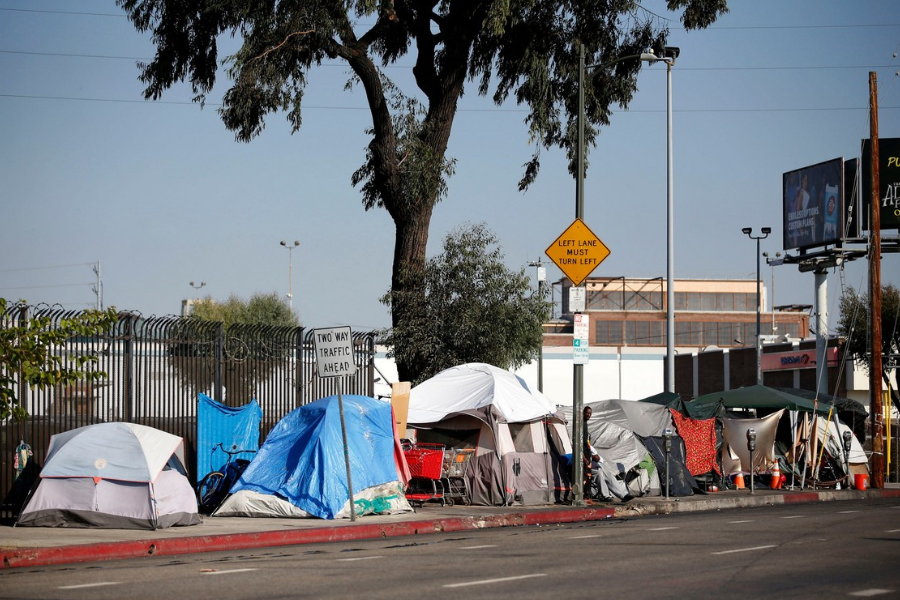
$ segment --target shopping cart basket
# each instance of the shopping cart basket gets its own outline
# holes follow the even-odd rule
[[[452,501],[457,499],[469,506],[472,502],[466,479],[466,474],[469,462],[474,453],[474,449],[450,449],[445,452],[443,475],[445,495]]]
[[[443,471],[444,447],[439,444],[419,444],[404,452],[411,476],[407,488],[406,497],[409,502],[422,506],[427,500],[440,500],[443,506],[448,501],[444,498]]]

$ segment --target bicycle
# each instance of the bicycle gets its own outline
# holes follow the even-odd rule
[[[225,449],[221,442],[214,446],[212,452],[219,448],[228,455],[228,462],[219,470],[208,473],[198,484],[197,490],[199,509],[203,514],[211,514],[223,501],[249,464],[250,460],[239,458],[235,459],[234,456],[247,452],[256,453],[255,449],[237,449],[237,445],[232,445],[231,450]]]

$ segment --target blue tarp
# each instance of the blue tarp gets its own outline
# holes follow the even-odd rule
[[[332,520],[349,499],[338,397],[330,396],[296,409],[280,420],[269,434],[256,456],[231,491],[249,490],[264,494],[277,495],[313,516]],[[364,396],[342,395],[353,492],[398,480],[394,455],[393,419],[390,404]]]
[[[262,411],[256,399],[239,408],[228,407],[200,393],[198,399],[197,481],[200,481],[208,473],[222,468],[229,460],[229,456],[217,446],[220,442],[226,450],[257,450],[259,446],[259,434]],[[251,461],[255,454],[251,452],[234,455],[234,458],[244,458]]]

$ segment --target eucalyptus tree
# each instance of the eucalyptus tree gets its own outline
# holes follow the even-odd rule
[[[310,71],[325,61],[344,60],[365,92],[371,118],[370,138],[364,163],[350,178],[360,188],[364,209],[386,209],[396,225],[391,286],[392,325],[420,317],[413,311],[425,290],[423,277],[429,228],[435,204],[446,195],[455,162],[446,154],[458,104],[468,86],[501,104],[511,100],[526,109],[525,125],[535,146],[524,164],[519,189],[526,189],[539,173],[541,149],[561,148],[568,154],[570,171],[576,172],[577,73],[581,48],[589,64],[599,64],[665,45],[670,22],[630,0],[117,0],[139,32],[150,32],[157,51],[152,61],[139,66],[146,99],[159,99],[167,89],[179,82],[190,82],[196,102],[204,102],[213,89],[221,63],[231,81],[218,111],[224,124],[241,141],[249,141],[262,132],[268,114],[283,113],[295,132],[302,125],[302,102]],[[638,61],[623,61],[591,78],[585,90],[585,143],[594,144],[599,126],[608,124],[611,104],[627,106],[636,88]],[[685,29],[706,28],[727,10],[726,0],[666,0],[666,8],[679,14]],[[402,90],[387,77],[385,67],[409,57],[415,89]],[[425,367],[423,356],[410,354],[398,363],[399,378],[412,381]],[[240,49],[220,61],[217,42],[223,34],[240,38]]]

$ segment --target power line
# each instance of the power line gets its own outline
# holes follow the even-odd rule
[[[5,287],[0,287],[0,290],[8,291],[11,290],[19,290],[42,289],[50,288],[73,287],[78,287],[94,285],[89,282],[87,283],[58,284],[49,285],[31,286]]]
[[[90,263],[82,263],[36,267],[29,267],[10,269],[4,269],[0,270],[0,273],[6,273],[27,271],[42,270],[86,266],[92,266],[98,264],[95,262]]]
[[[756,30],[779,29],[809,29],[862,28],[896,27],[900,26],[896,23],[888,23],[864,24],[839,24],[831,25],[827,24],[819,25],[811,24],[799,25],[723,26],[713,25],[706,30]],[[49,10],[12,8],[0,8],[0,11],[45,14],[57,14],[81,16],[93,16],[106,17],[127,18],[126,14]],[[658,18],[673,22],[675,19],[659,15],[642,7],[640,8],[646,12]],[[374,26],[370,23],[358,23],[362,26]]]
[[[772,71],[795,70],[830,70],[853,69],[892,69],[893,65],[824,65],[802,66],[732,66],[710,67],[680,67],[678,71]],[[116,60],[151,61],[151,57],[141,57],[69,53],[59,53],[12,50],[0,50],[0,54],[11,54],[33,56],[102,59]],[[338,68],[349,68],[346,62],[325,62],[316,66]],[[413,69],[412,65],[392,64],[380,68],[407,69]]]
[[[835,112],[869,110],[866,106],[860,107],[811,107],[789,108],[732,108],[678,109],[673,112],[684,113],[734,113],[767,112],[771,113],[782,112]],[[199,105],[191,101],[158,101],[140,100],[66,97],[8,94],[0,94],[0,98],[10,98],[90,102],[119,103],[137,103],[149,105],[161,104],[176,105]],[[368,111],[370,107],[326,106],[311,105],[302,107],[306,109],[319,110]],[[522,109],[507,109],[499,108],[469,109],[461,108],[456,111],[462,113],[495,112],[524,113],[529,111]],[[665,112],[665,109],[632,109],[621,112],[626,113],[656,113]],[[900,106],[880,106],[879,110],[888,110],[900,108]],[[206,102],[205,106],[219,107],[223,104]]]

